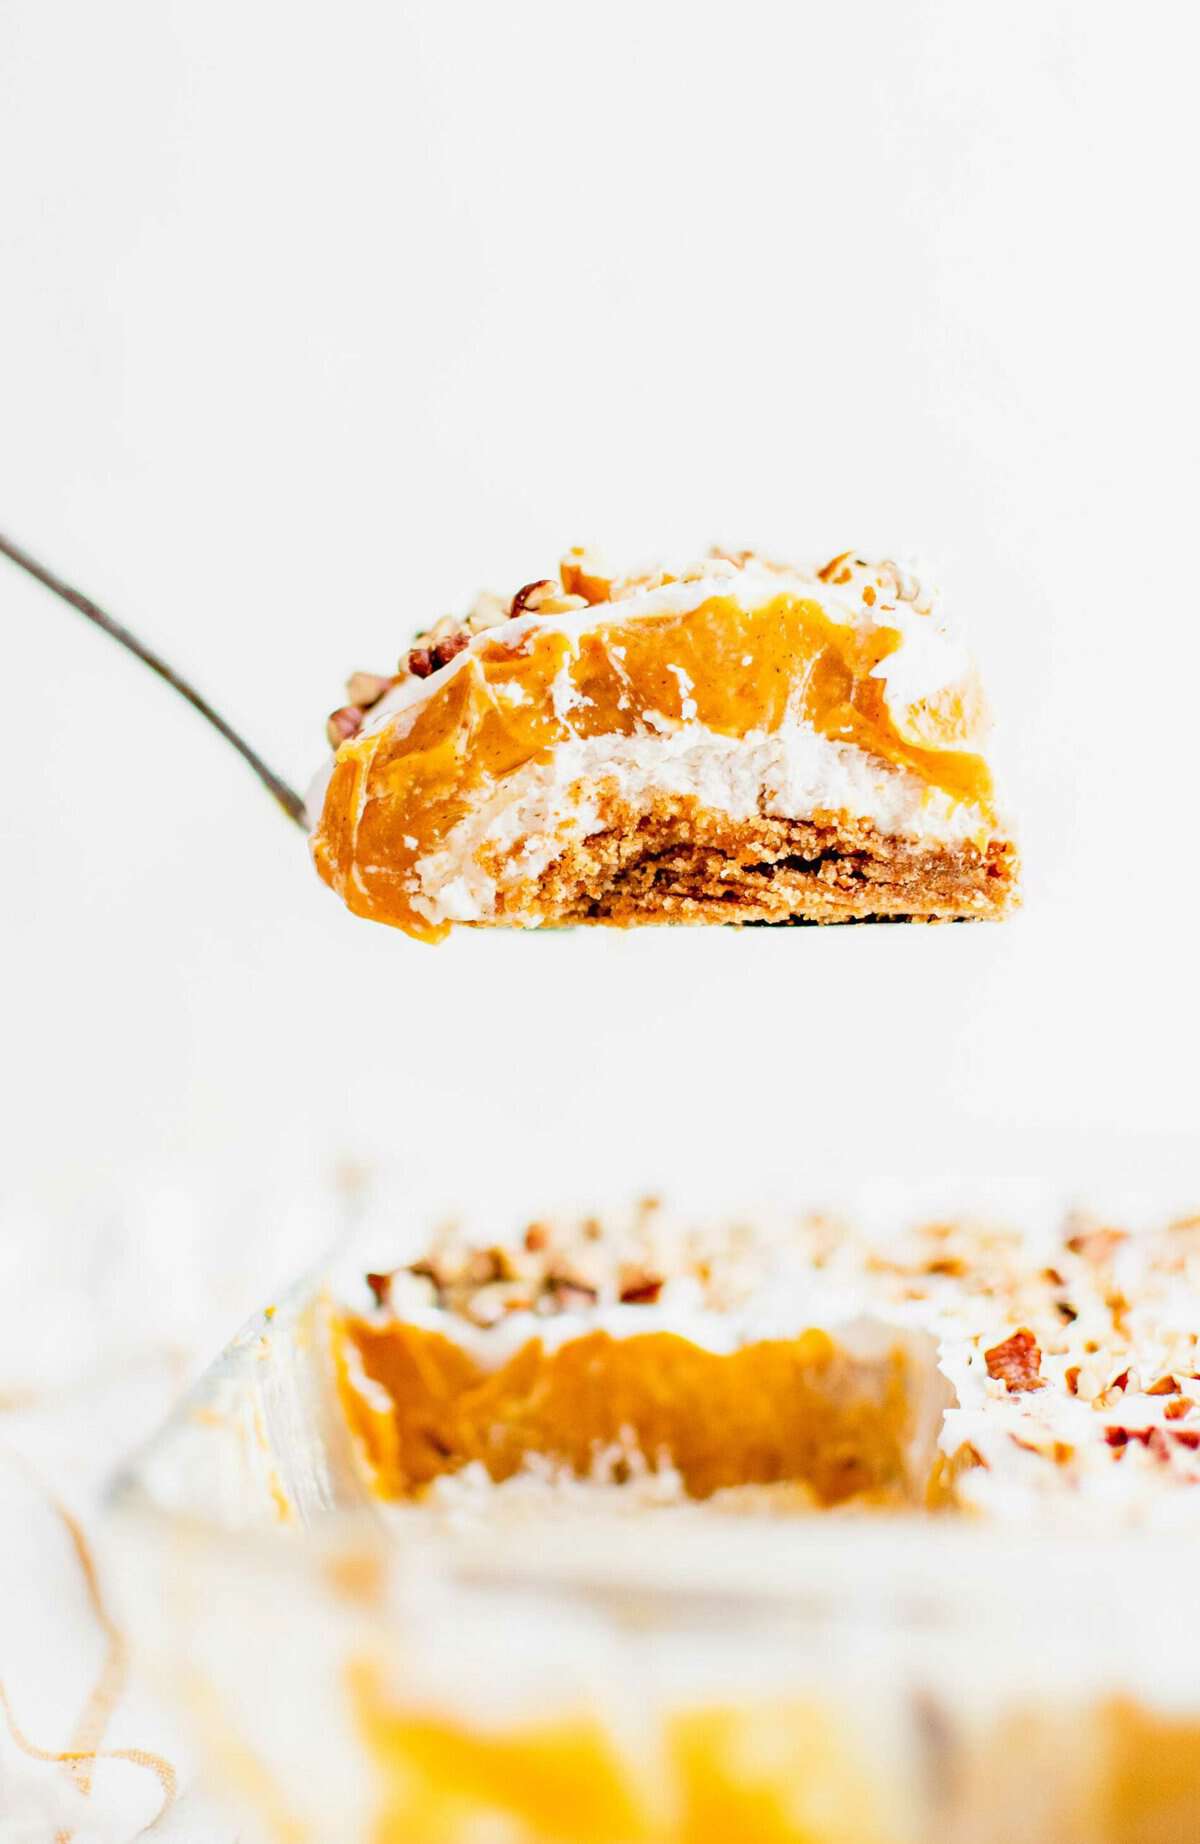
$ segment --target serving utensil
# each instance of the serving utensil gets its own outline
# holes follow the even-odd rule
[[[246,762],[290,820],[308,831],[304,798],[266,764],[260,755],[196,687],[129,629],[88,596],[68,584],[20,546],[0,532],[0,553],[110,636],[169,685],[209,722]]]

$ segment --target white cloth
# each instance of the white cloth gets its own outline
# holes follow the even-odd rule
[[[161,1844],[234,1844],[238,1828],[207,1792],[173,1717],[142,1684],[106,1597],[104,1547],[111,1538],[98,1514],[104,1483],[121,1458],[152,1433],[183,1386],[214,1356],[246,1316],[321,1253],[337,1220],[333,1192],[302,1205],[273,1202],[271,1190],[219,1204],[156,1187],[77,1198],[9,1198],[0,1202],[0,1844],[129,1844],[148,1830]]]

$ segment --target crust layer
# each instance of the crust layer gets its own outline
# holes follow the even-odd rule
[[[1018,855],[1012,842],[999,836],[984,842],[929,846],[879,832],[871,823],[845,814],[820,814],[805,822],[760,816],[739,820],[705,809],[689,796],[661,795],[642,807],[612,796],[601,803],[604,828],[568,846],[538,877],[515,884],[503,882],[504,864],[497,862],[496,923],[527,927],[535,922],[614,925],[813,922],[830,923],[872,919],[944,920],[999,919],[1017,904]]]

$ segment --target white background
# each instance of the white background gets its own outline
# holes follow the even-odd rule
[[[4,794],[0,882],[0,1531],[0,1662],[10,1706],[39,1746],[66,1744],[102,1660],[76,1563],[38,1479],[90,1521],[96,1485],[221,1339],[351,1215],[346,1168],[380,1166],[378,1233],[407,1192],[507,1213],[622,1198],[647,1186],[712,1203],[809,1200],[856,1178],[1037,1175],[1103,1199],[1145,1184],[1198,1198],[1196,933],[1200,611],[1194,557],[1200,466],[1195,209],[1200,26],[1185,0],[611,1],[1,0],[0,45],[0,525],[155,641],[301,786],[325,757],[323,722],[351,668],[386,668],[431,617],[549,572],[567,544],[597,542],[618,562],[743,542],[812,560],[849,546],[927,553],[972,633],[993,698],[1028,869],[1026,913],[1003,928],[465,934],[434,951],[351,918],[314,876],[302,841],[216,736],[112,644],[0,560]],[[81,1844],[122,1844],[154,1814],[154,1779],[101,1769],[89,1818],[60,1812],[66,1777],[0,1738],[0,1844],[30,1844],[70,1827]],[[134,1691],[108,1724],[109,1744],[176,1748]],[[160,1832],[183,1844],[227,1837],[187,1793]]]
[[[349,918],[309,869],[304,845],[225,747],[148,675],[41,590],[0,565],[4,684],[4,1186],[94,1199],[112,1185],[300,1187],[346,1158],[399,1161],[446,1194],[588,1201],[654,1184],[682,1194],[803,1197],[837,1172],[1051,1171],[1083,1184],[1193,1174],[1196,1089],[1197,392],[1195,14],[1186,5],[867,3],[248,5],[242,0],[5,0],[0,91],[5,273],[0,300],[0,525],[163,647],[301,785],[324,757],[323,720],[353,667],[389,668],[414,628],[472,596],[545,574],[568,543],[597,542],[617,561],[690,553],[716,539],[814,559],[850,545],[931,555],[978,651],[998,714],[1029,874],[1025,915],[1004,928],[464,936],[435,951]]]

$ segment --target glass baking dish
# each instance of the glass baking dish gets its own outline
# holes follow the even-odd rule
[[[374,1496],[339,1409],[329,1338],[344,1275],[319,1272],[247,1326],[112,1490],[116,1564],[125,1612],[144,1661],[184,1713],[197,1744],[244,1819],[244,1836],[297,1844],[636,1844],[769,1844],[1041,1843],[1192,1844],[1200,1835],[1200,1590],[1191,1537],[1156,1532],[1037,1530],[954,1515],[824,1513],[735,1517],[688,1505],[630,1510],[622,1488],[588,1490],[551,1512],[540,1494],[503,1519],[382,1506]]]

